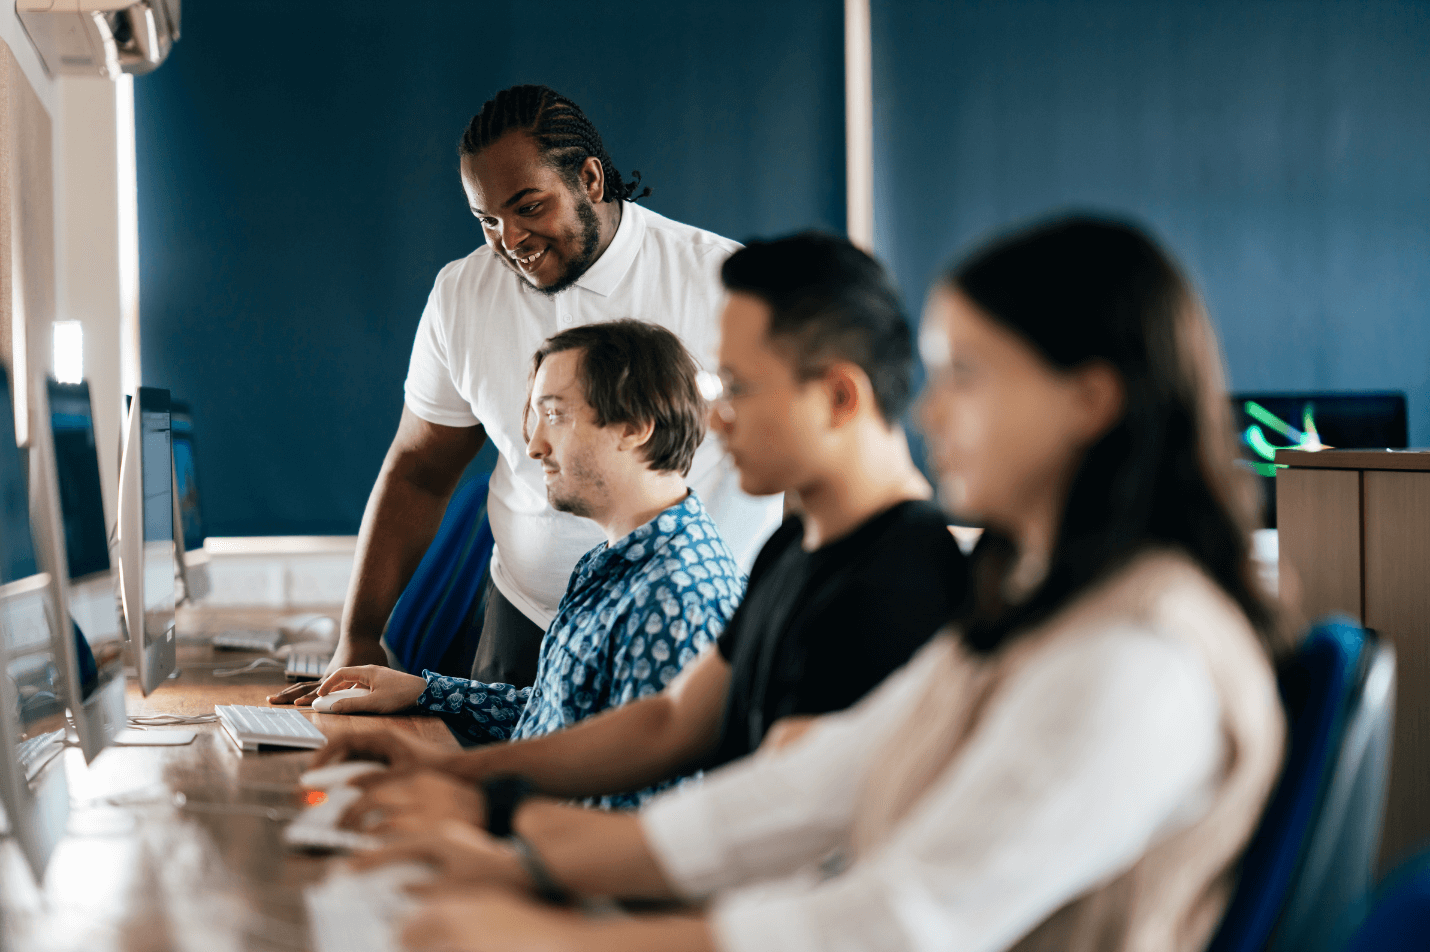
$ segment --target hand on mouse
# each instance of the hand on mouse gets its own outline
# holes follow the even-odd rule
[[[427,687],[425,678],[396,671],[390,668],[374,665],[341,668],[326,677],[311,695],[297,698],[295,704],[312,704],[315,699],[337,691],[360,687],[372,692],[364,696],[344,698],[335,702],[327,713],[391,713],[411,708]]]

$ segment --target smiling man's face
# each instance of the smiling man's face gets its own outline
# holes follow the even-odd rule
[[[575,283],[595,259],[601,242],[600,223],[591,194],[577,183],[575,187],[543,160],[537,142],[525,132],[515,131],[506,134],[476,155],[465,156],[461,162],[461,178],[470,208],[499,259],[544,294],[556,294]],[[589,186],[599,196],[604,183],[599,181]]]

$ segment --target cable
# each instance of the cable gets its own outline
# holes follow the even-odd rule
[[[275,658],[258,658],[239,668],[214,669],[212,673],[215,677],[229,677],[256,672],[266,667],[273,667],[286,668],[286,661]]]
[[[132,715],[128,717],[128,724],[131,728],[141,730],[153,727],[208,724],[218,722],[217,714],[189,715],[167,714],[152,714],[150,715]]]

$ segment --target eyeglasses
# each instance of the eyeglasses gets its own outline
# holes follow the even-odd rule
[[[732,424],[735,420],[736,413],[733,401],[745,397],[757,394],[769,388],[750,385],[736,380],[725,372],[717,374],[702,370],[697,376],[697,387],[716,415],[726,424]]]

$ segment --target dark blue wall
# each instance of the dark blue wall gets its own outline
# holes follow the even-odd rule
[[[991,229],[1070,205],[1128,213],[1148,221],[1184,262],[1202,289],[1222,336],[1235,389],[1398,389],[1408,392],[1411,443],[1430,447],[1430,3],[1046,0],[947,3],[924,0],[873,0],[877,243],[916,310],[939,266]]]
[[[398,418],[413,332],[437,269],[483,241],[460,190],[454,145],[468,119],[494,91],[517,82],[547,82],[584,106],[622,170],[639,169],[656,193],[645,203],[663,214],[738,238],[813,226],[843,231],[844,212],[842,4],[837,0],[700,3],[634,2],[611,6],[561,0],[525,7],[493,3],[252,0],[241,5],[186,4],[183,37],[162,69],[136,81],[144,381],[193,404],[206,518],[214,535],[353,533]]]

